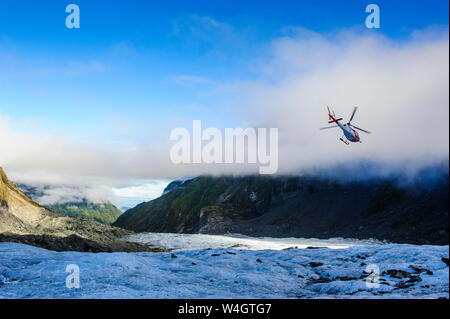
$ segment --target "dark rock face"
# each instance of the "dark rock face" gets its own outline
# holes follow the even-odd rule
[[[7,201],[2,199],[1,201],[0,199],[0,208],[3,208],[8,209],[8,203]]]
[[[273,179],[265,177],[254,176],[239,178],[227,177],[214,177],[204,176],[193,180],[184,188],[177,187],[156,200],[141,204],[123,214],[118,219],[113,225],[138,231],[148,231],[196,233],[205,225],[208,233],[220,232],[227,229],[230,225],[225,225],[219,230],[213,225],[225,224],[230,221],[249,220],[263,214],[271,203],[272,193],[275,185]]]
[[[0,242],[13,242],[20,243],[43,248],[56,251],[67,251],[90,252],[96,253],[103,252],[113,252],[117,251],[134,252],[146,251],[157,252],[165,251],[158,248],[152,248],[146,245],[142,245],[137,243],[131,243],[118,241],[107,244],[90,240],[73,234],[65,237],[60,237],[49,235],[21,235],[0,233]]]
[[[428,244],[449,244],[448,193],[448,174],[443,174],[433,185],[416,182],[401,186],[393,180],[384,179],[356,182],[341,183],[331,180],[309,177],[273,177],[257,176],[235,177],[214,177],[204,176],[193,179],[188,185],[182,188],[176,187],[158,199],[139,205],[123,214],[113,225],[135,231],[223,234],[229,232],[255,236],[328,238],[333,237],[362,238],[373,238],[401,243]]]

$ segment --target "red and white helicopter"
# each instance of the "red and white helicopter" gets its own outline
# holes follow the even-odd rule
[[[339,127],[343,131],[344,135],[339,139],[344,143],[349,146],[349,142],[361,142],[359,134],[356,130],[362,131],[367,134],[372,134],[368,131],[355,126],[351,122],[358,108],[359,107],[355,107],[348,123],[344,124],[338,122],[344,119],[340,118],[336,119],[334,112],[334,110],[332,115],[330,109],[327,105],[329,119],[329,123],[335,123],[336,125],[320,128],[321,130],[326,129]]]

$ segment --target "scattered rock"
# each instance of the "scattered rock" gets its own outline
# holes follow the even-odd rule
[[[407,271],[391,269],[392,270],[388,270],[385,272],[383,272],[383,274],[387,274],[391,277],[393,278],[402,279],[407,277],[412,274],[408,272]]]
[[[357,278],[355,277],[344,276],[340,277],[336,277],[335,280],[344,281],[348,281],[357,280]]]
[[[413,269],[415,272],[419,274],[424,272],[428,275],[433,275],[433,272],[429,270],[418,266],[410,265],[409,268]]]
[[[396,285],[394,289],[405,289],[410,287],[414,285],[412,284],[408,284],[407,282],[401,281],[402,282],[398,282]]]
[[[309,262],[308,265],[313,268],[318,267],[323,265],[323,263],[319,262]]]
[[[359,292],[365,291],[363,289],[359,289],[356,291],[352,291],[354,292],[349,293],[349,295],[353,295]]]
[[[391,291],[376,291],[372,292],[374,295],[379,295],[391,293]]]
[[[418,275],[416,276],[410,276],[408,281],[406,281],[412,283],[415,282],[421,282],[422,280],[420,276]]]
[[[177,258],[177,256],[176,255],[172,253],[171,256],[171,258]]]
[[[258,258],[256,261],[260,263],[262,263],[262,260]]]
[[[319,277],[318,279],[310,279],[308,283],[310,284],[323,283],[328,283],[332,281],[331,279],[323,277]]]

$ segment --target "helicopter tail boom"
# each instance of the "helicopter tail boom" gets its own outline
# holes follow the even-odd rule
[[[344,120],[341,118],[336,119],[333,111],[333,114],[331,114],[330,108],[327,106],[329,118],[329,122],[328,122],[329,124],[334,123],[338,124],[339,121]]]

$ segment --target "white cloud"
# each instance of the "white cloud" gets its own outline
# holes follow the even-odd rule
[[[139,199],[148,200],[153,199],[159,197],[162,193],[164,189],[170,182],[166,180],[156,180],[151,183],[141,185],[124,187],[118,188],[113,188],[112,190],[115,195],[121,198],[126,199]]]
[[[438,36],[427,37],[423,33],[406,41],[394,42],[380,36],[342,32],[329,37],[309,32],[301,32],[296,38],[282,38],[274,41],[272,47],[272,58],[261,67],[261,81],[245,82],[235,86],[235,93],[242,102],[237,107],[245,118],[251,117],[255,126],[279,127],[280,131],[280,166],[282,173],[332,162],[344,163],[353,160],[372,159],[387,163],[416,162],[429,162],[448,158],[449,146],[449,54],[448,33],[447,29]],[[338,115],[348,119],[354,106],[360,106],[353,123],[374,132],[369,136],[362,134],[363,144],[346,146],[338,141],[339,130],[318,131],[319,127],[327,125],[327,105],[332,106]]]
[[[40,185],[36,185],[38,192],[42,192],[42,195],[37,197],[33,197],[33,199],[42,205],[50,205],[58,203],[61,204],[73,202],[80,202],[85,199],[90,202],[95,203],[104,203],[108,200],[115,201],[117,202],[113,196],[111,196],[111,190],[105,186],[101,187],[97,186],[96,187],[82,186],[49,186],[51,187]]]

